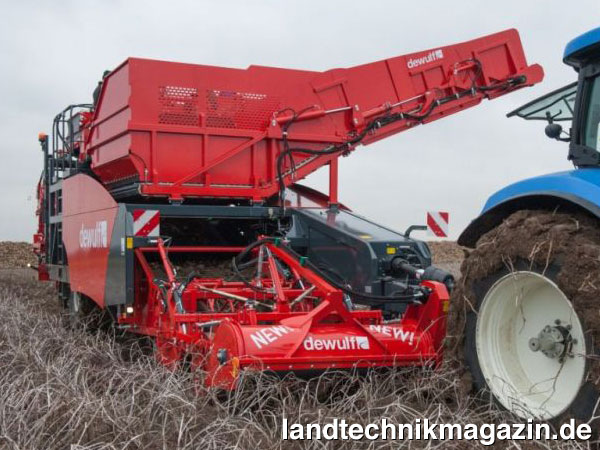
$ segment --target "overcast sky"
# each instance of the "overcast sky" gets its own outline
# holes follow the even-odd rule
[[[539,174],[569,169],[566,145],[545,138],[542,124],[504,117],[507,112],[540,95],[575,80],[575,73],[561,62],[564,45],[575,36],[599,25],[600,4],[596,1],[511,1],[496,3],[480,1],[266,1],[117,1],[16,1],[0,0],[0,240],[30,240],[35,228],[35,187],[43,163],[36,138],[39,131],[50,131],[52,117],[69,103],[91,102],[91,93],[102,73],[131,56],[243,68],[251,64],[315,70],[346,67],[467,40],[515,26],[520,32],[528,61],[542,64],[547,75],[543,83],[366,147],[362,147],[340,163],[340,199],[357,212],[399,230],[424,221],[426,210],[449,210],[451,217],[450,230],[453,238],[477,215],[488,196],[508,183]],[[317,172],[308,179],[308,185],[326,189],[326,174]]]

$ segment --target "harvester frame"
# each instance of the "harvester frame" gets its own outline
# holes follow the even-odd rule
[[[544,73],[538,65],[527,65],[516,30],[509,30],[475,40],[346,69],[317,72],[251,66],[243,70],[130,58],[104,77],[91,105],[71,105],[55,118],[52,147],[46,135],[39,136],[44,154],[44,172],[38,188],[39,228],[34,240],[39,259],[39,278],[56,282],[62,302],[74,316],[83,311],[82,302],[107,310],[119,328],[155,338],[157,359],[172,368],[191,355],[193,367],[206,371],[206,385],[233,389],[241,369],[305,372],[410,365],[440,365],[452,276],[432,266],[428,245],[354,214],[338,200],[338,159],[364,145],[446,116],[540,81]],[[230,255],[237,253],[232,266],[239,281],[191,273],[181,278],[171,260],[179,254],[193,262],[207,255]],[[295,183],[322,166],[330,167],[328,196]],[[254,264],[251,275],[242,273]]]

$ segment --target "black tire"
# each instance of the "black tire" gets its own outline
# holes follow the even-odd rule
[[[491,398],[502,407],[507,407],[493,393],[483,373],[478,347],[476,330],[483,304],[487,298],[492,298],[492,287],[512,272],[525,271],[541,275],[558,287],[570,302],[578,317],[584,337],[586,353],[584,378],[575,398],[565,410],[548,419],[551,423],[560,424],[571,418],[587,421],[600,413],[600,371],[598,345],[600,337],[600,224],[597,220],[582,214],[527,210],[514,213],[501,224],[481,237],[475,248],[466,258],[461,267],[462,277],[453,294],[449,321],[450,355],[463,368],[463,385],[486,398]]]
[[[68,299],[67,308],[68,323],[71,329],[80,330],[86,330],[90,331],[107,330],[111,325],[110,315],[107,310],[99,308],[95,302],[88,297],[80,293],[71,291]]]

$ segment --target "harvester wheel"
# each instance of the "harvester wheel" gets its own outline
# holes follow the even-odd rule
[[[102,310],[88,297],[78,292],[71,291],[67,302],[69,326],[73,329],[86,329],[91,331],[95,331],[99,329],[104,329],[110,326],[110,316],[106,310]]]
[[[69,324],[72,329],[83,329],[86,325],[86,320],[85,301],[81,294],[77,292],[70,292],[67,304],[68,310],[68,316]]]
[[[462,265],[463,277],[454,293],[450,321],[449,336],[458,338],[453,349],[458,361],[464,364],[466,381],[477,391],[524,419],[532,418],[561,423],[570,418],[587,420],[599,414],[600,370],[598,347],[600,336],[600,227],[598,221],[584,215],[541,211],[520,211],[511,215],[501,224],[481,237]]]

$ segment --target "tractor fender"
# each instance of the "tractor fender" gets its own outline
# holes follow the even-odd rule
[[[471,222],[457,240],[460,245],[468,247],[474,247],[481,236],[498,225],[507,217],[518,210],[527,209],[554,209],[559,206],[562,210],[569,210],[584,211],[600,219],[600,168],[583,168],[574,170],[544,175],[520,181],[498,191],[489,198],[479,216]]]

